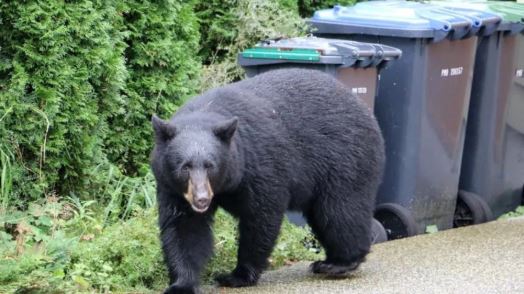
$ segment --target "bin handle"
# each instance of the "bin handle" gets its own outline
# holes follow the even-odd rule
[[[460,32],[456,30],[454,30],[453,37],[453,39],[461,39],[469,37],[478,33],[482,26],[482,21],[479,17],[473,16],[465,16],[461,14],[456,13],[450,9],[442,8],[441,9],[441,13],[449,15],[451,15],[458,18],[465,19],[470,23],[468,27],[468,29],[461,30]]]
[[[500,24],[502,20],[500,16],[494,13],[485,11],[478,11],[482,13],[486,16],[484,18],[472,15],[468,15],[464,16],[473,20],[473,29],[464,37],[468,37],[479,32],[482,28],[482,35],[485,36],[490,35],[497,29]],[[456,13],[449,8],[443,8],[446,12],[448,14],[458,17],[464,17],[462,14]],[[459,8],[456,10],[462,11],[466,11],[466,10]]]
[[[458,16],[455,14],[449,13],[445,10],[441,9],[433,10],[429,14],[434,13],[444,15],[452,15],[462,20],[461,22],[453,23],[449,21],[443,20],[437,20],[433,17],[429,16],[427,11],[421,10],[417,11],[417,14],[422,18],[427,19],[436,29],[434,30],[438,30],[433,39],[434,42],[440,41],[445,38],[452,34],[452,39],[459,39],[465,36],[471,29],[471,24],[469,20],[462,16]],[[461,27],[463,29],[460,31],[456,30]]]
[[[347,44],[347,42],[331,42],[328,44],[338,49],[342,59],[342,63],[344,67],[352,66],[357,62],[360,67],[367,67],[373,62],[373,58],[376,54],[376,48],[370,44],[362,44],[371,49],[372,50],[367,50],[366,54],[361,54],[363,50],[357,46],[353,45]]]
[[[493,34],[493,33],[499,26],[502,22],[502,20],[501,16],[495,13],[489,12],[484,12],[488,17],[484,19],[483,27],[484,27],[483,33],[485,36]]]
[[[390,51],[393,48],[395,52],[391,54],[387,54],[384,50],[384,45],[378,44],[372,44],[375,48],[377,51],[380,58],[378,58],[374,59],[372,65],[378,69],[384,69],[387,64],[390,61],[396,57],[396,58],[400,58],[402,51],[398,49],[391,47],[389,47]]]

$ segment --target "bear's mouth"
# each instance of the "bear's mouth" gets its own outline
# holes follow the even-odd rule
[[[196,206],[193,204],[191,204],[192,209],[196,212],[201,213],[203,213],[207,211],[209,207],[210,206],[207,206],[200,208]]]

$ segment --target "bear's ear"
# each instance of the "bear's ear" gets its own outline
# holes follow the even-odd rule
[[[223,122],[222,122],[213,128],[213,131],[215,135],[223,141],[229,143],[235,132],[237,128],[238,122],[238,117],[234,117],[230,119]]]
[[[152,123],[155,134],[155,137],[161,142],[170,140],[171,139],[176,135],[176,129],[175,127],[170,125],[165,121],[161,119],[154,114],[153,113],[152,119]]]

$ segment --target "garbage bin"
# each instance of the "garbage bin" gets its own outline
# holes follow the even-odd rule
[[[314,28],[313,33],[319,37],[352,39],[358,41],[384,44],[398,48],[403,52],[403,57],[381,72],[380,91],[375,101],[375,113],[385,138],[386,148],[386,169],[383,182],[378,192],[375,216],[386,228],[389,239],[401,238],[421,233],[435,226],[440,230],[452,228],[457,196],[462,155],[477,39],[477,34],[494,30],[500,22],[500,17],[480,14],[474,17],[432,5],[403,1],[374,1],[359,3],[351,7],[336,6],[332,9],[317,11],[309,22]]]
[[[516,56],[514,60],[513,82],[510,88],[507,125],[505,161],[508,172],[508,177],[506,180],[506,186],[508,191],[515,189],[514,193],[521,195],[522,199],[521,205],[524,205],[524,119],[524,31],[516,36]],[[506,4],[515,12],[512,17],[520,18],[522,23],[524,20],[524,2],[518,0],[519,4],[513,3],[512,7],[510,3]],[[496,11],[502,12],[497,6]],[[509,10],[507,15],[509,16]]]
[[[238,62],[244,69],[248,78],[263,72],[280,68],[291,67],[297,67],[321,70],[330,74],[335,77],[349,88],[353,94],[364,100],[373,109],[377,88],[377,78],[380,69],[384,68],[389,61],[399,58],[401,54],[400,50],[389,46],[351,41],[310,37],[298,37],[273,40],[268,40],[261,42],[254,47],[241,52],[238,57]]]
[[[320,70],[332,75],[349,88],[353,94],[365,101],[372,110],[377,90],[377,81],[379,72],[391,61],[397,59],[401,56],[401,50],[385,45],[365,43],[345,40],[328,39],[313,37],[298,37],[263,41],[251,48],[241,52],[238,56],[238,62],[244,69],[248,78],[264,72],[276,69],[290,67],[297,67]],[[386,232],[379,221],[372,220],[372,243],[379,243],[387,240]],[[305,221],[301,213],[287,212],[288,220],[297,225],[305,225]]]
[[[483,35],[479,37],[466,131],[466,137],[460,175],[459,191],[454,223],[455,227],[485,222],[514,209],[521,204],[524,181],[524,81],[522,74],[524,66],[524,21],[524,5],[506,2],[468,1],[435,1],[431,4],[437,4],[458,11],[475,9],[483,12],[499,14],[503,20],[495,33]]]
[[[524,100],[524,30],[520,33],[515,36],[515,56],[513,60],[512,75],[512,83],[510,87],[508,98],[509,102],[506,124],[505,153],[505,193],[512,195],[507,198],[513,207],[516,197],[521,196],[521,204],[524,204]],[[504,18],[510,21],[520,21],[521,26],[524,22],[524,3],[517,1],[519,3],[498,3],[492,7],[494,11],[504,14]],[[497,208],[494,208],[494,213],[498,214]],[[506,206],[505,211],[510,206]]]

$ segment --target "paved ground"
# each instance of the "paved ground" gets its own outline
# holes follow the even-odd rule
[[[310,263],[300,263],[264,274],[258,286],[254,288],[234,289],[206,289],[212,293],[343,293],[440,293],[487,293],[524,293],[524,217],[458,229],[444,231],[429,235],[424,235],[375,245],[367,261],[355,272],[346,279],[326,280],[309,273],[307,269]]]

